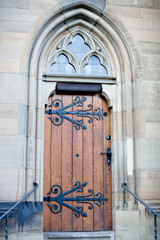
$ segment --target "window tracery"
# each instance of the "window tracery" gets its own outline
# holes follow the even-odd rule
[[[48,58],[47,67],[47,73],[64,74],[68,74],[91,75],[98,75],[105,76],[112,75],[110,61],[108,55],[98,41],[90,35],[82,31],[77,31],[70,33],[62,38],[54,47],[51,52]]]

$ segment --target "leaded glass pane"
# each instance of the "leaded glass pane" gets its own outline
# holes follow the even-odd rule
[[[50,72],[57,73],[65,73],[69,74],[74,73],[76,72],[74,66],[69,63],[68,58],[63,54],[61,54],[57,57],[56,62],[57,63],[55,63],[50,66]]]
[[[67,50],[71,52],[77,59],[80,63],[80,61],[82,58],[83,57],[90,51],[90,47],[86,44],[85,43],[83,38],[80,34],[76,34],[71,43],[67,45]]]
[[[93,75],[107,75],[107,71],[105,67],[101,65],[99,58],[95,56],[94,56],[90,57],[90,58],[87,65],[84,66],[82,70],[82,74]]]

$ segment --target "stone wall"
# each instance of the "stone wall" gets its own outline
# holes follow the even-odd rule
[[[159,160],[160,150],[160,78],[160,0],[108,0],[107,4],[102,0],[100,0],[97,8],[102,17],[96,19],[92,27],[91,33],[98,37],[97,29],[109,33],[109,28],[102,27],[104,19],[111,20],[111,25],[116,26],[119,31],[124,33],[124,42],[128,42],[130,49],[126,47],[127,51],[134,53],[134,57],[129,59],[129,64],[123,55],[120,65],[116,65],[121,69],[113,69],[117,79],[117,85],[112,87],[103,85],[103,90],[108,96],[112,110],[112,123],[113,179],[113,216],[114,222],[113,227],[116,231],[118,239],[130,239],[130,234],[137,234],[136,239],[149,239],[147,231],[153,235],[152,216],[147,215],[143,207],[135,205],[132,197],[125,195],[126,204],[124,206],[124,197],[121,183],[126,180],[130,188],[140,197],[158,210],[160,205],[160,165]],[[38,151],[43,145],[43,130],[35,139],[35,133],[38,129],[43,128],[43,121],[38,127],[30,124],[36,116],[42,117],[43,108],[36,114],[29,114],[33,106],[38,107],[36,98],[37,90],[34,83],[38,77],[33,74],[34,69],[28,67],[31,61],[29,53],[36,42],[35,37],[39,29],[44,29],[45,23],[61,10],[81,1],[43,0],[0,0],[0,113],[0,193],[0,201],[14,202],[20,199],[27,191],[31,189],[33,180],[37,180],[41,184],[36,196],[30,200],[42,201],[43,191],[43,150],[40,157]],[[95,7],[97,2],[89,0],[84,2]],[[107,43],[99,34],[99,39],[107,49]],[[66,26],[65,18],[67,15],[60,15],[63,19],[61,24]],[[45,85],[45,92],[49,93],[51,85]],[[116,52],[120,51],[121,45],[115,46]],[[68,30],[70,23],[68,22],[63,34]],[[127,71],[130,67],[132,76]],[[37,159],[32,162],[33,157]],[[53,89],[56,84],[52,84]],[[38,146],[33,143],[38,142]],[[55,25],[57,20],[55,17]]]
[[[142,78],[133,82],[134,100],[134,135],[135,143],[134,147],[135,182],[135,193],[149,204],[155,206],[155,209],[159,209],[160,199],[159,191],[160,173],[160,165],[159,161],[160,151],[160,116],[159,105],[160,99],[159,88],[160,70],[159,72],[160,60],[160,11],[160,2],[156,1],[131,1],[122,1],[118,3],[118,1],[110,1],[108,6],[111,11],[118,15],[121,21],[123,21],[124,25],[128,27],[130,33],[136,41],[141,58],[142,74]],[[126,211],[117,211],[116,216],[117,222],[120,221],[117,225],[117,239],[131,239],[130,233],[134,239],[149,239],[153,238],[153,217],[151,213],[149,216],[143,207],[139,206],[140,210],[138,211],[132,211],[137,208],[132,206],[130,210]],[[128,184],[131,182],[128,178]],[[160,224],[159,222],[158,229],[160,228]],[[126,214],[125,218],[122,217]]]

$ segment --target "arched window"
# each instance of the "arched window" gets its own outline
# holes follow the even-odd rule
[[[53,73],[69,73],[67,74],[75,73],[75,69],[69,62],[68,57],[63,54],[60,54],[57,58],[55,63],[53,63],[50,67],[50,72]]]
[[[99,58],[94,55],[92,56],[91,56],[87,64],[83,67],[82,72],[82,74],[93,75],[107,75],[107,69],[102,65],[101,64]]]
[[[47,67],[47,73],[56,74],[67,74],[99,76],[105,76],[112,75],[111,70],[111,66],[109,58],[107,54],[103,48],[97,40],[90,35],[82,31],[76,31],[71,33],[70,33],[62,39],[55,45],[50,54],[48,58]]]
[[[80,34],[76,34],[78,35],[75,35],[71,43],[68,44],[66,48],[67,48],[67,50],[73,54],[76,58],[78,61],[79,63],[82,59],[84,55],[85,56],[91,49],[90,48],[85,42],[83,38]]]

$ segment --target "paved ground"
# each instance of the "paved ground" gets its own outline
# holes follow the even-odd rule
[[[8,236],[8,240],[43,240],[43,234],[27,233],[19,233],[17,234],[11,234]],[[0,237],[0,240],[4,240],[6,238],[4,237]]]

